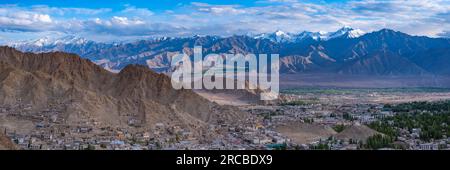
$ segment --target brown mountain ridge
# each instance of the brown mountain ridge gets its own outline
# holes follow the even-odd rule
[[[126,126],[132,120],[140,126],[152,126],[157,123],[163,123],[190,128],[206,127],[206,125],[221,122],[235,123],[239,120],[243,120],[247,115],[232,107],[225,107],[209,101],[190,90],[176,90],[172,88],[170,78],[163,74],[158,74],[143,66],[137,65],[130,65],[126,67],[119,73],[112,73],[77,55],[59,52],[33,54],[35,53],[23,53],[9,47],[0,47],[0,106],[10,107],[20,105],[27,105],[31,111],[56,110],[60,113],[57,118],[68,124],[82,123],[88,121],[94,121],[109,126]]]

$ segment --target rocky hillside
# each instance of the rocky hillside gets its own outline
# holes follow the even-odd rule
[[[75,123],[90,120],[113,126],[126,126],[131,119],[141,126],[148,126],[160,122],[182,125],[188,128],[193,128],[224,121],[233,123],[247,115],[233,108],[220,106],[205,99],[190,90],[174,90],[171,85],[170,78],[165,75],[156,73],[146,67],[137,65],[129,65],[116,74],[110,72],[91,62],[76,55],[58,52],[36,54],[30,53],[23,53],[8,47],[0,47],[0,106],[6,106],[29,105],[31,110],[39,111],[53,109],[56,105],[61,112],[60,118],[67,123]]]

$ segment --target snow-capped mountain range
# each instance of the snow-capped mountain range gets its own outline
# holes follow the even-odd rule
[[[326,41],[331,39],[340,38],[356,38],[361,36],[365,34],[365,32],[359,29],[354,29],[348,26],[345,26],[340,29],[334,32],[322,32],[324,31],[317,32],[313,32],[305,31],[297,34],[293,33],[287,33],[280,30],[278,30],[272,33],[264,33],[254,36],[254,38],[259,39],[266,39],[270,40],[274,42],[280,43],[299,42],[304,41],[310,39],[317,41]]]
[[[181,51],[192,55],[194,46],[203,46],[205,53],[227,54],[231,53],[276,54],[280,54],[280,73],[327,72],[349,74],[390,75],[400,75],[441,74],[450,75],[450,57],[450,39],[424,37],[426,36],[414,36],[388,29],[384,29],[368,33],[348,27],[344,27],[334,32],[311,32],[305,31],[297,34],[280,31],[252,36],[246,35],[223,37],[213,36],[167,37],[116,43],[101,43],[74,36],[56,38],[46,37],[36,40],[8,44],[19,50],[27,52],[41,52],[62,51],[77,54],[84,58],[88,59],[109,70],[116,72],[131,64],[138,64],[145,65],[158,72],[170,71],[171,57]]]
[[[340,29],[334,32],[322,32],[324,31],[316,32],[304,31],[300,33],[288,33],[281,30],[276,31],[271,33],[266,33],[258,34],[251,37],[258,39],[266,39],[274,42],[281,43],[299,42],[310,39],[317,41],[325,41],[336,38],[356,38],[361,36],[365,34],[365,32],[359,29],[355,29],[345,26]],[[22,47],[26,46],[31,47],[45,47],[63,45],[71,44],[74,45],[82,45],[90,43],[95,43],[94,41],[81,37],[73,35],[66,35],[68,36],[56,37],[52,37],[48,36],[38,39],[34,40],[30,40],[15,42],[8,43],[7,45],[13,47]],[[153,39],[154,40],[165,40],[173,38],[171,37],[162,37]],[[194,38],[203,36],[195,35]],[[118,44],[117,42],[110,44]]]

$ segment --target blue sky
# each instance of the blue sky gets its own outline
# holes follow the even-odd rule
[[[313,31],[333,31],[345,25],[361,29],[368,32],[384,28],[389,28],[415,35],[424,35],[436,37],[448,37],[450,33],[450,0],[297,0],[158,0],[21,0],[1,0],[0,5],[0,42],[7,42],[38,38],[45,36],[53,36],[76,35],[99,41],[109,41],[167,36],[189,36],[197,34],[204,35],[218,35],[227,36],[237,34],[254,34],[279,30],[296,33],[306,30]]]

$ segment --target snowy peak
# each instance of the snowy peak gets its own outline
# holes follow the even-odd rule
[[[281,42],[292,42],[292,35],[288,33],[284,32],[280,30],[278,30],[272,33],[263,33],[255,36],[254,38],[257,39],[267,39],[271,41],[280,43]]]
[[[327,36],[327,40],[337,38],[356,38],[361,36],[365,34],[365,32],[359,29],[354,29],[348,26],[345,26],[335,32],[331,33]]]
[[[43,37],[45,38],[38,39],[31,44],[38,46],[43,46],[48,44],[51,40],[49,37]]]
[[[277,42],[288,42],[292,41],[292,37],[291,35],[280,30],[278,30],[274,33],[275,35],[274,39],[275,38]]]
[[[290,36],[288,34],[280,30],[276,30],[278,31],[274,31],[276,32],[274,33],[276,36],[281,37]]]
[[[40,47],[48,45],[52,40],[52,38],[51,38],[47,36],[39,39],[38,39],[30,41],[23,41],[11,44],[14,46],[28,45],[32,46],[36,46]]]
[[[254,37],[254,38],[259,39],[267,39],[271,41],[280,43],[289,42],[300,42],[311,39],[315,41],[326,41],[331,39],[340,38],[357,38],[365,34],[365,32],[359,29],[354,29],[348,26],[345,26],[335,32],[322,32],[324,31],[314,32],[304,31],[298,34],[293,34],[284,32],[280,30],[278,30],[272,33],[266,33],[260,34]]]
[[[324,32],[313,32],[305,31],[301,33],[296,36],[297,37],[296,40],[299,41],[307,39],[309,39],[309,38],[317,41],[326,38],[326,34],[328,33]]]

